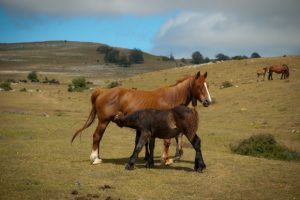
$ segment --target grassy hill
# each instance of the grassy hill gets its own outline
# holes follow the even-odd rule
[[[270,58],[250,59],[239,61],[229,61],[211,64],[190,66],[165,70],[150,72],[127,78],[122,81],[122,87],[143,89],[148,90],[172,84],[178,79],[186,75],[194,74],[198,71],[208,72],[209,89],[215,103],[207,108],[198,105],[197,109],[200,115],[199,134],[202,140],[203,155],[207,168],[201,175],[193,172],[194,151],[184,138],[184,154],[182,160],[169,167],[159,165],[163,142],[157,141],[155,152],[155,169],[145,169],[143,160],[139,158],[135,171],[125,171],[124,166],[132,152],[134,141],[134,131],[125,128],[121,129],[110,123],[101,142],[100,155],[104,161],[101,165],[92,166],[89,162],[89,155],[91,151],[92,135],[96,124],[87,130],[70,146],[70,139],[74,132],[85,122],[90,110],[90,91],[75,93],[67,92],[67,85],[62,84],[57,86],[43,84],[23,83],[12,85],[14,92],[0,92],[0,199],[85,199],[98,197],[102,199],[291,199],[300,199],[300,161],[285,161],[238,155],[231,152],[230,146],[237,143],[241,140],[257,134],[272,134],[279,143],[293,150],[300,152],[300,87],[300,56],[287,56]],[[256,82],[256,68],[282,63],[287,64],[290,68],[290,79],[281,81],[279,75],[273,75],[274,81]],[[224,81],[232,83],[232,87],[221,89]],[[68,79],[69,73],[60,73],[61,79]],[[171,155],[175,154],[175,147],[171,146]],[[24,86],[28,92],[19,92]],[[71,194],[73,190],[78,191],[77,195]],[[115,74],[111,74],[111,79],[115,79]]]
[[[127,77],[135,74],[169,68],[177,66],[175,62],[167,61],[163,61],[161,57],[152,55],[147,53],[143,53],[144,59],[144,63],[140,64],[135,64],[130,67],[125,69],[111,64],[106,64],[104,61],[104,55],[96,51],[98,47],[105,45],[98,43],[82,42],[60,41],[45,41],[47,42],[16,43],[0,44],[0,71],[14,71],[14,70],[26,72],[32,71],[34,70],[43,72],[66,73],[71,73],[74,75],[89,75],[105,77],[111,77],[112,74],[119,74],[116,72],[120,72],[119,77]],[[129,49],[120,48],[116,48],[122,54],[128,54]],[[179,62],[178,61],[177,65],[184,64]]]

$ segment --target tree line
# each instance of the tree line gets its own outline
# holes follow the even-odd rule
[[[248,59],[248,57],[244,55],[241,55],[230,57],[222,53],[218,53],[215,57],[215,59],[210,60],[207,56],[205,59],[199,51],[195,51],[192,55],[192,58],[191,63],[195,64],[199,64],[206,63],[212,61],[220,61],[233,60],[237,60]],[[262,57],[256,52],[253,52],[250,57],[251,58],[258,58]],[[183,57],[182,61],[184,59]]]
[[[110,63],[118,65],[122,67],[128,67],[132,64],[140,64],[144,62],[143,52],[139,49],[135,48],[131,50],[130,49],[128,54],[124,51],[120,51],[116,48],[105,45],[103,45],[96,48],[99,53],[104,55],[104,62],[106,63]],[[192,53],[191,59],[187,59],[183,58],[179,60],[184,63],[201,64],[210,62],[215,61],[238,60],[247,59],[248,57],[244,55],[239,55],[231,57],[228,56],[222,53],[218,53],[215,57],[215,59],[211,59],[207,57],[205,57],[198,51],[196,51]],[[160,56],[162,61],[172,61],[176,62],[176,59],[174,57],[172,53],[171,53],[169,57],[167,56]],[[256,52],[253,52],[250,57],[251,58],[258,58],[262,57]]]
[[[122,53],[116,48],[115,48],[108,46],[105,45],[98,47],[97,50],[100,54],[104,54],[104,59],[105,63],[111,63],[116,64],[122,67],[128,67],[132,64],[140,64],[144,62],[143,52],[139,49],[135,48],[131,50],[130,51],[128,54]]]

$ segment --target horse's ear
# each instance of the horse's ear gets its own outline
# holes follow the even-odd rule
[[[200,76],[200,71],[198,71],[195,77],[197,80]]]
[[[207,72],[205,72],[204,76],[206,79],[207,75]]]

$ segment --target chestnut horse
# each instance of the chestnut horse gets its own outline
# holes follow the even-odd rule
[[[102,162],[99,156],[99,145],[103,135],[107,126],[114,118],[119,111],[127,115],[138,110],[150,108],[157,109],[169,109],[179,105],[183,105],[187,106],[191,101],[193,106],[197,106],[197,100],[203,103],[205,107],[209,106],[211,102],[211,98],[207,86],[206,80],[207,76],[207,71],[203,75],[197,72],[197,74],[178,81],[176,84],[151,91],[136,90],[123,88],[102,89],[98,89],[93,92],[91,96],[92,109],[86,122],[83,127],[76,131],[71,140],[72,143],[77,135],[92,124],[97,116],[98,118],[98,124],[96,130],[94,131],[93,138],[92,152],[90,158],[93,164],[98,164]],[[170,138],[164,141],[165,149],[164,147],[163,157],[165,164],[170,164],[174,161],[168,157],[168,151],[170,144]],[[137,132],[136,137],[136,145],[141,133]]]
[[[273,80],[272,76],[273,72],[278,73],[276,74],[281,74],[281,79],[285,78],[283,79],[285,79],[289,77],[289,67],[285,64],[281,64],[283,65],[274,65],[270,67],[269,68],[269,73],[268,80]]]
[[[259,81],[259,77],[261,76],[264,78],[262,79],[264,82],[266,71],[267,73],[268,69],[269,68],[265,67],[261,69],[258,69],[257,72],[257,83]]]

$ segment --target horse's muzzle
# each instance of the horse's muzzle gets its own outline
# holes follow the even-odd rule
[[[208,100],[204,100],[202,104],[203,104],[204,107],[208,107],[210,104],[210,103]]]

